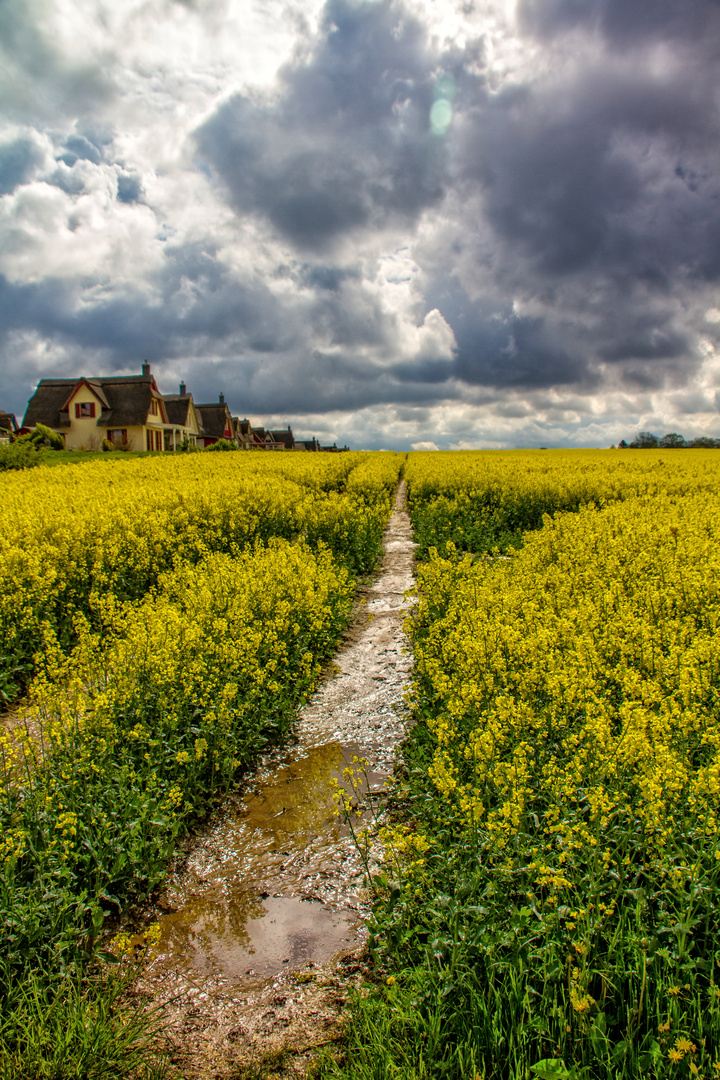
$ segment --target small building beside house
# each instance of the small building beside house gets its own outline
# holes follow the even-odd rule
[[[253,448],[253,431],[252,426],[247,418],[240,419],[239,417],[233,417],[233,423],[235,435],[235,440],[241,449],[248,450]]]
[[[184,382],[179,384],[179,393],[175,395],[164,395],[165,407],[169,423],[173,425],[173,445],[165,449],[175,449],[186,441],[191,445],[197,445],[199,440],[203,437],[203,431],[199,415],[193,400],[192,394],[187,392],[186,384]]]
[[[275,449],[276,445],[271,432],[263,427],[256,427],[252,429],[254,444],[252,448],[268,450]]]
[[[295,442],[290,424],[287,429],[273,430],[270,433],[274,444],[273,449],[293,450],[295,447]]]
[[[218,403],[195,405],[201,429],[197,439],[198,445],[204,447],[212,445],[221,439],[236,442],[235,426],[230,410],[225,401],[224,394],[220,393]]]

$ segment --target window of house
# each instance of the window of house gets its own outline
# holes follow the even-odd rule
[[[148,451],[152,451],[154,448],[154,433],[150,430],[146,430],[146,442]]]
[[[150,415],[158,415],[158,404],[157,400],[153,398],[150,404]]]
[[[155,438],[156,450],[158,451],[162,450],[162,432],[156,430],[155,434]]]
[[[127,444],[127,429],[108,429],[108,439],[116,446],[121,446]]]
[[[92,402],[75,403],[75,419],[86,418],[94,418],[96,414],[95,411],[95,403]]]

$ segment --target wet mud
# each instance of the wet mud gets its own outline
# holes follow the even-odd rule
[[[242,790],[193,838],[187,854],[169,878],[155,912],[162,931],[158,951],[136,985],[135,993],[162,1013],[168,1049],[181,1077],[242,1076],[242,1069],[274,1057],[285,1060],[284,1075],[302,1074],[304,1063],[315,1048],[335,1039],[348,986],[360,976],[367,900],[363,892],[364,864],[346,823],[336,814],[333,781],[353,794],[343,770],[364,759],[362,787],[380,795],[393,768],[395,750],[405,731],[406,716],[403,698],[412,664],[402,627],[405,593],[413,584],[413,540],[401,484],[384,540],[384,553],[377,577],[363,592],[353,623],[327,677],[299,716],[291,744],[266,758]]]

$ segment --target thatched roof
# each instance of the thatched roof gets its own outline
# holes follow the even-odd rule
[[[41,423],[52,428],[69,427],[69,415],[67,409],[63,409],[69,395],[78,382],[78,379],[41,379],[34,395],[30,398],[23,422],[23,427],[32,428]]]
[[[40,422],[54,429],[70,427],[68,406],[77,389],[85,383],[97,398],[101,406],[101,411],[97,421],[98,426],[117,428],[141,426],[146,423],[152,398],[160,403],[161,416],[165,411],[162,396],[158,390],[153,376],[149,373],[136,376],[124,376],[84,379],[42,379],[30,400],[22,425],[31,428]]]
[[[270,432],[275,443],[283,443],[286,449],[294,449],[294,439],[292,431],[290,427],[286,429],[274,430]]]
[[[189,426],[190,422],[190,409],[192,402],[192,395],[187,393],[182,395],[164,395],[164,399],[168,420],[171,424],[183,427]]]
[[[196,404],[195,409],[202,426],[202,434],[207,438],[224,438],[227,428],[232,434],[233,428],[233,422],[228,406],[224,403]]]

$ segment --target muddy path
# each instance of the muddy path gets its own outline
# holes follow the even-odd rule
[[[343,771],[356,757],[368,761],[367,780],[372,791],[381,791],[392,771],[396,746],[405,733],[404,695],[411,667],[408,642],[402,630],[404,594],[413,584],[413,539],[402,483],[384,538],[382,562],[375,580],[362,591],[352,625],[325,681],[300,714],[291,743],[265,759],[237,797],[229,801],[192,840],[185,855],[172,872],[154,913],[162,932],[158,952],[137,983],[135,994],[162,1013],[168,1050],[180,1077],[235,1078],[263,1063],[275,1063],[285,1076],[300,1075],[316,1048],[336,1039],[348,988],[361,975],[367,901],[363,893],[363,863],[346,826],[337,816],[331,780],[344,784]]]

